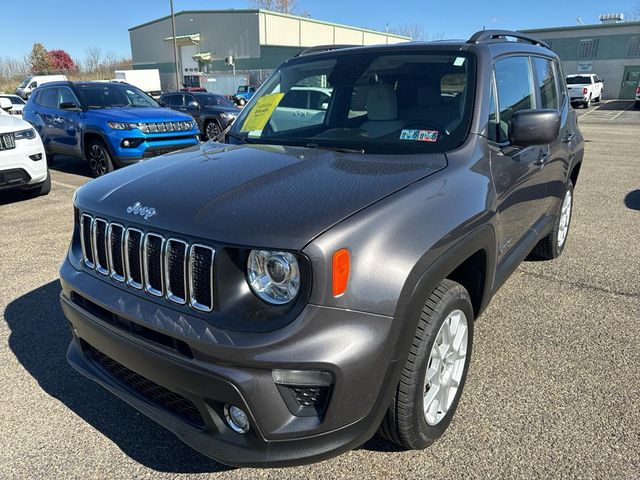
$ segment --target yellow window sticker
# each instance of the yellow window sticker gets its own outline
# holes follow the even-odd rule
[[[285,93],[274,93],[272,94],[265,95],[258,99],[256,103],[248,114],[242,127],[241,132],[259,131],[263,129],[270,118],[273,112],[280,102]]]

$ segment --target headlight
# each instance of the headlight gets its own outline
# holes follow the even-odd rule
[[[35,130],[32,128],[28,128],[30,129],[27,129],[15,132],[15,138],[16,140],[25,139],[34,139],[36,135]]]
[[[221,117],[227,120],[235,119],[236,118],[236,114],[232,113],[221,113]]]
[[[300,272],[298,263],[294,255],[288,252],[259,250],[252,250],[249,255],[247,266],[247,280],[253,292],[266,303],[277,305],[282,305],[291,301],[297,296],[300,286]]]
[[[115,122],[111,121],[106,124],[111,128],[115,130],[130,130],[135,129],[140,127],[137,123]]]

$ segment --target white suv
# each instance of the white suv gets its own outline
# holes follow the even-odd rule
[[[30,124],[18,117],[5,113],[13,107],[11,103],[7,98],[0,98],[0,190],[19,188],[35,195],[45,195],[49,193],[51,188],[51,181],[47,167],[45,151],[40,137]]]

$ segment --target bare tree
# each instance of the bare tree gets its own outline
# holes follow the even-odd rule
[[[627,21],[640,21],[640,1],[639,1],[631,12],[627,13],[625,16],[627,19]]]
[[[427,39],[426,33],[425,33],[423,25],[418,23],[409,23],[391,27],[389,27],[388,31],[395,34],[405,36],[410,38],[414,41],[422,41]]]
[[[90,47],[85,50],[85,68],[89,71],[96,71],[101,64],[103,60],[103,52],[100,47],[94,46],[95,47]]]
[[[299,9],[297,0],[249,0],[248,3],[250,7],[278,12],[288,14],[300,15],[305,16],[309,16],[307,12]]]

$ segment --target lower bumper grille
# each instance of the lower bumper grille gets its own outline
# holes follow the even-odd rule
[[[161,147],[150,147],[145,150],[143,154],[143,158],[151,158],[157,156],[163,155],[169,153],[183,149],[188,147],[190,145],[175,145],[177,146]]]
[[[21,169],[11,169],[9,170],[0,171],[0,188],[7,187],[12,187],[26,184],[32,179],[25,170]]]
[[[189,400],[181,395],[171,391],[151,381],[122,365],[83,341],[83,348],[99,366],[113,377],[119,382],[150,403],[155,405],[177,416],[198,428],[204,428],[205,424],[196,406]]]

